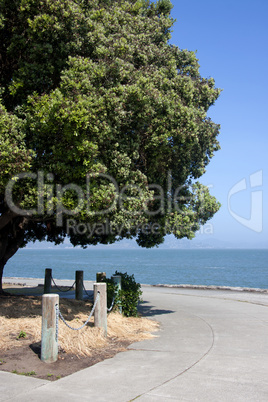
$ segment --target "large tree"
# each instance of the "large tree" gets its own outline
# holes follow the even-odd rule
[[[0,0],[0,87],[1,92],[0,121],[0,277],[8,259],[29,241],[46,240],[59,244],[68,235],[72,244],[85,246],[89,244],[110,243],[123,238],[135,238],[140,246],[151,247],[160,244],[166,234],[172,233],[178,238],[193,238],[194,234],[219,208],[219,204],[206,187],[198,182],[215,151],[219,149],[217,138],[220,128],[207,117],[208,108],[214,104],[220,93],[212,79],[201,78],[195,53],[170,45],[171,29],[174,22],[170,15],[172,6],[169,0],[160,0],[155,3],[147,0]]]

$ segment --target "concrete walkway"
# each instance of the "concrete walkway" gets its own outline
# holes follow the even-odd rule
[[[0,371],[0,401],[38,402],[54,400],[58,402],[83,401],[127,402],[135,399],[140,402],[185,401],[236,401],[268,401],[268,294],[243,292],[147,287],[143,289],[143,303],[140,308],[145,315],[160,322],[161,326],[156,338],[131,345],[128,351],[117,354],[114,358],[105,361],[54,382],[20,376]]]

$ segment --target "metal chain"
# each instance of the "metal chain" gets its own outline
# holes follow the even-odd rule
[[[87,291],[85,287],[84,282],[83,283],[83,288],[87,296],[91,299],[92,299],[92,295],[90,295]]]
[[[98,291],[97,296],[92,309],[90,314],[88,318],[84,324],[78,328],[74,328],[72,327],[66,322],[59,309],[58,308],[59,316],[63,322],[64,322],[67,327],[73,330],[79,330],[86,326],[89,321],[93,315],[95,309],[98,301],[99,299],[100,291],[99,293]]]
[[[116,294],[113,298],[110,308],[107,308],[107,312],[111,312],[114,306],[115,300],[116,298]],[[92,295],[89,294],[86,289],[84,283],[83,284],[83,288],[87,296],[91,299],[92,299]]]
[[[58,331],[59,315],[59,305],[57,304],[55,305],[56,313],[56,342],[58,342]]]
[[[116,296],[114,296],[111,304],[110,308],[107,308],[107,312],[111,312],[114,306],[114,301],[115,303]]]
[[[66,289],[67,288],[63,289],[60,288],[60,286],[59,288],[55,282],[54,278],[51,276],[51,280],[52,280],[56,288],[61,292],[67,292],[73,289],[75,283],[77,282],[73,281],[75,282],[71,285],[73,286],[71,286]]]

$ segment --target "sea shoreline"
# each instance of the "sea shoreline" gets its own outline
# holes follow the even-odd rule
[[[163,288],[187,289],[206,290],[212,290],[240,292],[257,293],[261,293],[268,294],[268,289],[257,288],[239,287],[224,286],[212,285],[202,285],[180,284],[141,284],[142,287]],[[44,278],[37,278],[15,277],[3,277],[3,284],[8,285],[14,285],[23,287],[36,286],[44,286]],[[58,279],[62,287],[64,284],[68,285],[73,284],[73,280],[69,279]],[[85,280],[84,283],[87,284],[92,284],[96,281]]]
[[[65,278],[74,279],[76,270],[84,270],[84,280],[95,281],[97,272],[106,272],[107,277],[111,277],[116,272],[126,272],[130,275],[134,275],[136,281],[141,284],[158,285],[178,285],[203,286],[207,287],[214,286],[218,287],[260,289],[268,289],[268,250],[245,251],[229,250],[231,251],[201,250],[190,251],[184,250],[161,250],[157,253],[147,249],[142,251],[110,250],[101,252],[93,250],[89,253],[84,250],[60,250],[51,252],[47,250],[30,250],[12,257],[5,268],[4,277],[44,278],[46,268],[52,269],[54,278],[58,280]]]

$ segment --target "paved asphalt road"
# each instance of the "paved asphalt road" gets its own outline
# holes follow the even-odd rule
[[[143,303],[140,308],[145,315],[160,322],[160,330],[154,339],[132,344],[128,351],[117,354],[114,358],[106,360],[93,366],[54,382],[25,377],[0,371],[0,401],[38,402],[47,401],[67,402],[72,401],[85,401],[126,402],[134,400],[142,402],[183,401],[236,401],[268,401],[268,293],[153,287],[145,286],[143,290]],[[86,283],[87,288],[92,290],[92,283]]]

